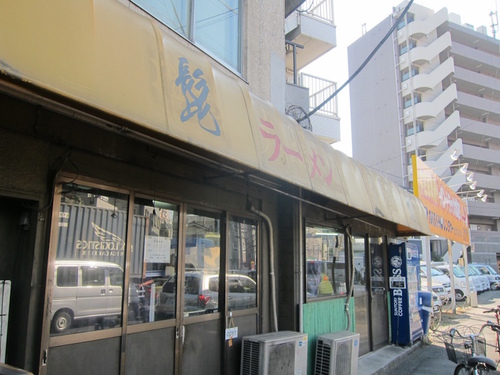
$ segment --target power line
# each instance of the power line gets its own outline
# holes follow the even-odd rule
[[[405,16],[412,4],[414,0],[410,0],[409,2],[397,20],[392,26],[382,40],[378,44],[375,48],[368,56],[360,66],[348,79],[348,80],[326,99],[322,103],[312,110],[306,116],[296,121],[301,122],[309,116],[311,116],[319,110],[328,102],[334,98],[337,94],[353,80],[363,69],[373,57],[380,48],[391,35],[401,21]]]

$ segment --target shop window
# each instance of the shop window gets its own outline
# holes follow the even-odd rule
[[[56,255],[54,270],[56,283],[52,288],[52,299],[50,315],[52,335],[70,334],[114,327],[121,324],[122,310],[123,278],[128,200],[128,196],[98,188],[70,183],[62,186],[59,205],[57,242],[55,251]]]
[[[228,310],[239,310],[257,307],[257,266],[258,262],[257,253],[257,226],[254,221],[233,216],[229,222],[229,242],[227,247],[229,253],[228,268]]]
[[[177,205],[162,201],[142,198],[136,198],[134,204],[134,210],[132,238],[132,249],[130,263],[130,296],[133,308],[128,317],[129,324],[145,323],[174,318],[176,310],[177,294],[176,262],[178,250],[178,240],[179,210]]]
[[[131,0],[161,22],[202,48],[236,71],[241,72],[241,0],[226,0],[222,1],[216,0]]]
[[[347,290],[344,234],[336,229],[320,226],[307,226],[306,231],[306,294],[307,300],[314,300],[320,298],[334,297],[346,294]]]

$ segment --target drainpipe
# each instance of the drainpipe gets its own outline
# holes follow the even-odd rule
[[[349,289],[346,300],[345,305],[345,311],[347,319],[347,325],[346,330],[349,330],[351,325],[351,319],[349,309],[350,302],[351,296],[353,292],[354,282],[354,272],[355,274],[354,265],[354,254],[353,250],[352,241],[351,228],[346,226],[347,240],[347,250],[350,255],[351,271],[351,279],[349,285]]]
[[[250,211],[256,214],[262,218],[267,222],[269,233],[270,270],[271,292],[271,301],[272,317],[274,333],[278,331],[277,319],[276,302],[276,289],[275,282],[274,259],[273,228],[272,223],[270,219],[267,215],[260,211],[256,209],[249,202]]]

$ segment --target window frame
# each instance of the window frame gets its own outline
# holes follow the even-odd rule
[[[161,13],[160,7],[155,7],[155,3],[161,4],[162,0],[128,0],[137,6],[174,32],[216,60],[228,69],[241,76],[243,72],[243,29],[244,14],[243,16],[244,7],[244,0],[233,0],[238,3],[237,26],[235,31],[238,33],[237,42],[238,47],[236,52],[233,56],[235,61],[227,61],[223,56],[218,54],[215,49],[205,44],[198,42],[196,36],[197,32],[196,21],[198,15],[196,13],[196,1],[203,3],[204,0],[187,0],[186,11],[186,21],[187,23],[185,33],[182,33],[176,30]]]
[[[343,229],[327,223],[308,220],[305,221],[304,228],[304,248],[302,253],[304,258],[303,267],[304,299],[305,303],[312,303],[320,301],[342,298],[345,298],[349,289],[349,268],[350,256],[347,252],[347,234]],[[310,228],[319,228],[317,227],[328,230],[332,230],[343,236],[343,241],[341,249],[339,253],[343,253],[343,263],[336,263],[339,264],[343,264],[343,269],[338,271],[343,271],[344,277],[340,282],[343,282],[345,286],[345,292],[341,293],[311,297],[308,297],[308,262],[324,262],[326,266],[326,270],[332,270],[332,279],[330,279],[330,284],[334,280],[333,276],[337,270],[332,261],[326,260],[308,260],[307,257],[307,229]],[[329,263],[331,263],[332,267],[328,267]],[[334,284],[332,286],[335,292]]]

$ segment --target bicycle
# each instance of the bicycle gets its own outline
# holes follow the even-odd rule
[[[492,370],[496,370],[497,366],[496,362],[486,356],[486,340],[481,336],[484,329],[488,327],[496,332],[500,332],[500,326],[491,322],[488,322],[483,325],[478,333],[462,334],[455,328],[451,328],[449,335],[450,342],[445,342],[446,351],[449,360],[458,364],[455,368],[454,375],[477,375],[489,373]],[[460,339],[464,340],[462,344],[456,342],[456,336]],[[500,345],[497,339],[497,348]]]
[[[430,318],[430,323],[429,327],[434,333],[438,329],[441,323],[442,317],[442,302],[439,298],[434,298],[434,292],[433,294],[433,299],[432,310]]]
[[[500,306],[495,307],[497,308],[492,308],[482,312],[485,313],[495,313],[496,320],[496,324],[499,325],[500,325]],[[499,343],[499,345],[497,345],[495,351],[500,355],[500,332],[492,328],[496,333],[497,344],[498,343]],[[497,360],[497,366],[500,361],[500,360]]]

